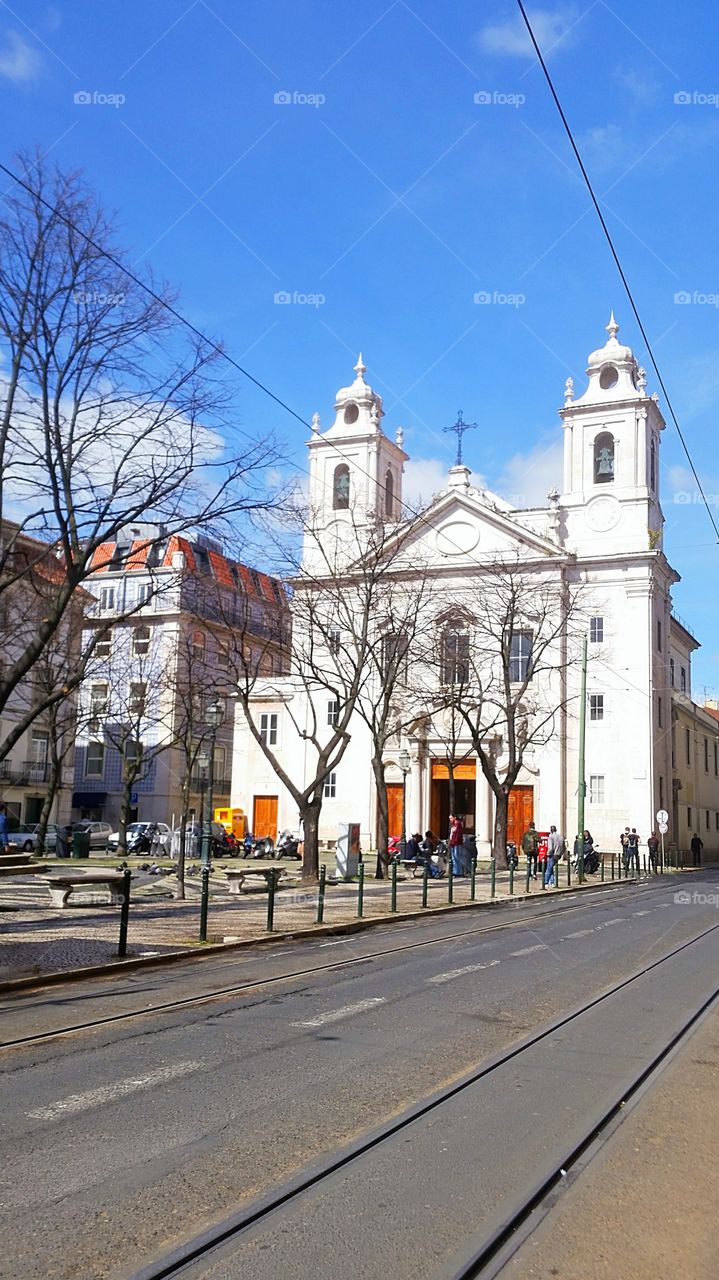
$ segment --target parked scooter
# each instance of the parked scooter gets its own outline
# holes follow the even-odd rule
[[[285,830],[280,833],[278,839],[275,854],[276,858],[285,857],[301,860],[301,855],[299,852],[299,838],[291,833],[289,830]]]
[[[275,847],[274,840],[269,836],[262,838],[253,838],[249,832],[245,837],[243,843],[243,856],[246,858],[258,859],[266,857],[272,858],[275,857]]]

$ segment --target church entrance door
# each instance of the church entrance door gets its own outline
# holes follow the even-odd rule
[[[431,769],[430,827],[436,837],[447,839],[449,832],[450,792],[448,762],[433,759]],[[464,761],[454,766],[454,809],[458,816],[462,817],[467,834],[476,831],[476,761]]]
[[[403,788],[401,783],[387,783],[386,787],[388,807],[388,837],[402,838],[402,794]]]
[[[519,849],[522,837],[534,817],[534,788],[530,786],[515,786],[509,795],[507,842],[514,842]]]

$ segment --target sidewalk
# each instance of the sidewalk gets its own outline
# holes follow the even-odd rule
[[[651,1090],[637,1105],[540,1226],[502,1271],[503,1280],[670,1280],[714,1280],[719,1273],[719,1231],[716,1206],[719,1199],[719,1165],[716,1154],[719,1125],[719,1009],[708,1016]]]
[[[18,877],[0,883],[0,981],[117,962],[119,909],[101,904],[104,896],[89,890],[63,911],[50,908],[45,885],[35,877]],[[199,878],[187,878],[187,899],[183,903],[170,897],[174,877],[154,877],[133,873],[127,959],[167,954],[199,946]],[[251,891],[240,897],[229,895],[220,872],[212,878],[208,919],[208,942],[221,943],[267,938],[267,891]],[[302,888],[297,863],[288,868],[275,897],[274,934],[313,932],[316,928],[317,888]],[[400,921],[403,915],[422,912],[422,881],[409,878],[398,877],[397,914],[390,914],[391,882],[368,879],[365,883],[363,917],[368,920]],[[324,927],[339,930],[357,920],[358,885],[351,883],[326,886]],[[428,882],[428,908],[448,907],[448,879]],[[470,878],[457,878],[453,886],[454,907],[470,905]],[[476,877],[476,902],[489,904],[491,896],[490,876],[483,872]],[[510,900],[507,872],[497,874],[495,902]],[[562,896],[568,889],[542,891],[540,881],[532,880],[529,898]],[[515,875],[513,901],[525,897],[525,876]],[[591,877],[586,887],[599,883],[599,876]]]

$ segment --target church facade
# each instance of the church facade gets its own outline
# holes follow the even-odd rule
[[[421,563],[430,588],[422,604],[427,629],[441,636],[448,601],[477,598],[502,566],[530,571],[538,591],[581,592],[581,608],[574,613],[574,640],[587,639],[586,784],[585,822],[600,849],[616,848],[621,829],[635,825],[645,841],[661,809],[669,811],[669,839],[686,847],[698,815],[683,792],[676,756],[677,705],[691,729],[698,713],[691,699],[691,655],[698,641],[672,614],[672,587],[680,580],[664,553],[659,464],[664,418],[631,349],[621,343],[612,315],[606,342],[588,357],[586,387],[578,397],[569,378],[559,413],[564,440],[564,469],[543,507],[517,509],[492,492],[475,486],[460,450],[443,489],[419,515],[407,514],[401,497],[405,454],[401,428],[392,440],[382,429],[382,399],[367,383],[361,356],[353,383],[336,394],[333,425],[323,432],[316,414],[308,446],[313,524],[303,546],[304,568],[317,581],[330,545],[347,548],[344,567],[350,591],[354,563],[361,559],[363,530],[384,521],[400,547],[393,571],[406,577]],[[469,607],[466,627],[452,630],[454,676],[447,676],[447,650],[439,648],[434,675],[424,653],[427,706],[386,743],[384,755],[390,834],[400,835],[403,795],[407,830],[446,835],[451,770],[455,808],[475,835],[480,855],[489,852],[495,825],[495,797],[461,726],[448,749],[448,710],[439,711],[432,684],[451,683],[476,641]],[[546,662],[526,700],[529,718],[555,699],[550,732],[528,746],[509,801],[508,839],[518,839],[531,818],[542,831],[553,823],[570,836],[576,831],[579,755],[580,664]],[[253,696],[261,731],[288,775],[301,786],[307,757],[302,723],[334,724],[325,688],[315,690],[289,676],[257,683]],[[359,822],[363,849],[376,847],[377,787],[371,766],[372,740],[365,720],[353,717],[348,748],[324,784],[319,838],[334,842],[340,822]],[[297,828],[297,807],[238,710],[235,727],[232,803],[243,808],[256,835]],[[534,602],[522,604],[527,619],[512,639],[511,678],[520,681],[532,659]],[[711,776],[717,753],[717,733],[709,735],[707,781],[704,793],[711,844],[719,843],[719,779]],[[501,768],[507,728],[486,745]]]

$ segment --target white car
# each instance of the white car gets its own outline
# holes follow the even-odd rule
[[[35,852],[37,845],[37,836],[40,824],[32,824],[8,833],[8,842],[26,852]],[[48,823],[46,830],[44,846],[46,851],[54,850],[56,846],[57,825],[53,823]]]
[[[172,831],[168,824],[161,822],[136,821],[127,825],[126,832],[126,840],[128,844],[140,839],[153,827],[159,839],[159,853],[164,854],[169,853],[172,836]],[[108,847],[111,852],[116,852],[119,841],[119,832],[115,831],[111,833],[108,839]],[[140,852],[150,852],[150,849],[142,848]]]

